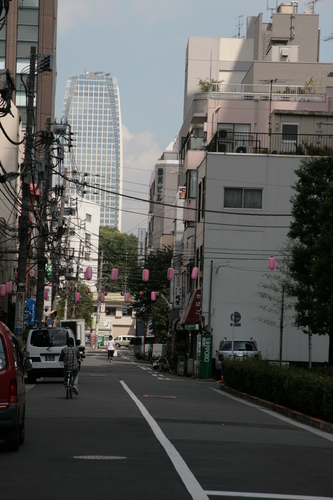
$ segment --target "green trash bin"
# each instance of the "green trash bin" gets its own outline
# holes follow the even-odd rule
[[[183,356],[178,356],[177,369],[177,375],[182,376],[186,375],[185,374],[185,357]]]

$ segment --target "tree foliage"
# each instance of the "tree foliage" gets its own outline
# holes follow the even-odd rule
[[[99,262],[103,251],[103,290],[114,292],[119,292],[128,287],[126,282],[133,269],[137,269],[138,247],[138,239],[134,234],[129,235],[120,232],[117,228],[105,227],[100,227],[99,236]],[[118,281],[112,282],[110,278],[111,268],[118,268]]]
[[[288,235],[293,243],[291,251],[290,273],[292,278],[290,293],[296,298],[295,309],[296,314],[295,321],[296,326],[307,332],[322,335],[330,335],[329,364],[333,365],[333,344],[332,340],[333,330],[333,156],[317,158],[306,159],[301,162],[300,167],[296,172],[298,179],[295,188],[295,194],[292,199],[292,212],[293,218]]]
[[[74,302],[74,297],[75,283],[73,282],[68,285],[72,285],[74,291],[69,291],[69,288],[59,290],[60,298],[58,299],[57,310],[57,321],[64,319],[65,302],[67,297],[67,319],[85,319],[85,324],[86,328],[90,328],[92,325],[92,315],[94,311],[93,299],[91,293],[87,294],[86,291],[89,288],[83,283],[79,283],[77,286],[77,290],[80,294],[80,301],[77,303]]]
[[[159,341],[163,341],[168,332],[169,318],[169,308],[162,295],[168,299],[170,291],[170,283],[167,278],[167,270],[170,266],[173,253],[171,247],[164,247],[163,249],[153,252],[146,256],[144,267],[149,270],[149,279],[146,283],[142,281],[142,266],[133,267],[128,282],[133,306],[137,318],[142,321],[147,325],[150,321],[153,332],[157,337]],[[152,302],[150,294],[153,292],[160,292],[156,302]]]

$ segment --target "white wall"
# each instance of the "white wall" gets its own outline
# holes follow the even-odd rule
[[[289,228],[292,186],[296,179],[294,171],[304,157],[222,154],[209,154],[207,158],[207,170],[205,175],[206,162],[199,167],[199,179],[206,175],[206,187],[207,191],[205,224],[198,224],[196,243],[197,249],[204,242],[204,260],[202,313],[208,323],[210,272],[211,261],[213,261],[211,317],[213,332],[213,355],[223,337],[232,338],[230,315],[237,310],[242,316],[241,327],[234,329],[235,338],[256,339],[264,357],[271,359],[279,359],[279,329],[259,321],[257,317],[267,317],[267,313],[258,306],[264,302],[258,295],[258,283],[265,280],[264,273],[277,273],[280,257],[280,250]],[[224,187],[263,188],[263,205],[261,210],[223,209]],[[290,326],[286,326],[284,333],[283,359],[291,361],[308,361],[308,336]],[[328,361],[328,338],[313,335],[312,361]],[[271,255],[275,256],[277,265],[274,271],[268,270],[268,260]],[[211,209],[218,213],[208,213]],[[256,215],[243,215],[250,212]]]

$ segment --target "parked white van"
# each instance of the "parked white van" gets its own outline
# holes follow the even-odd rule
[[[43,377],[63,377],[64,371],[64,367],[63,362],[58,361],[62,349],[66,346],[68,337],[73,337],[75,346],[75,336],[71,329],[64,327],[44,327],[30,330],[27,338],[26,349],[26,356],[30,361],[30,366],[27,371],[28,383],[32,384],[36,382],[36,378]]]
[[[129,349],[131,339],[134,337],[133,335],[131,336],[117,336],[114,340],[116,348],[123,347],[128,347]]]

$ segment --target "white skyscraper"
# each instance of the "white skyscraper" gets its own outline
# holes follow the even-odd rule
[[[94,72],[68,77],[63,106],[62,120],[67,121],[72,128],[74,145],[71,156],[66,155],[64,165],[67,169],[69,178],[83,179],[88,185],[85,189],[84,197],[100,206],[100,225],[116,227],[121,231],[121,197],[116,194],[122,191],[122,141],[120,104],[118,83],[116,78],[101,72]],[[75,184],[71,183],[65,192],[75,195]]]

